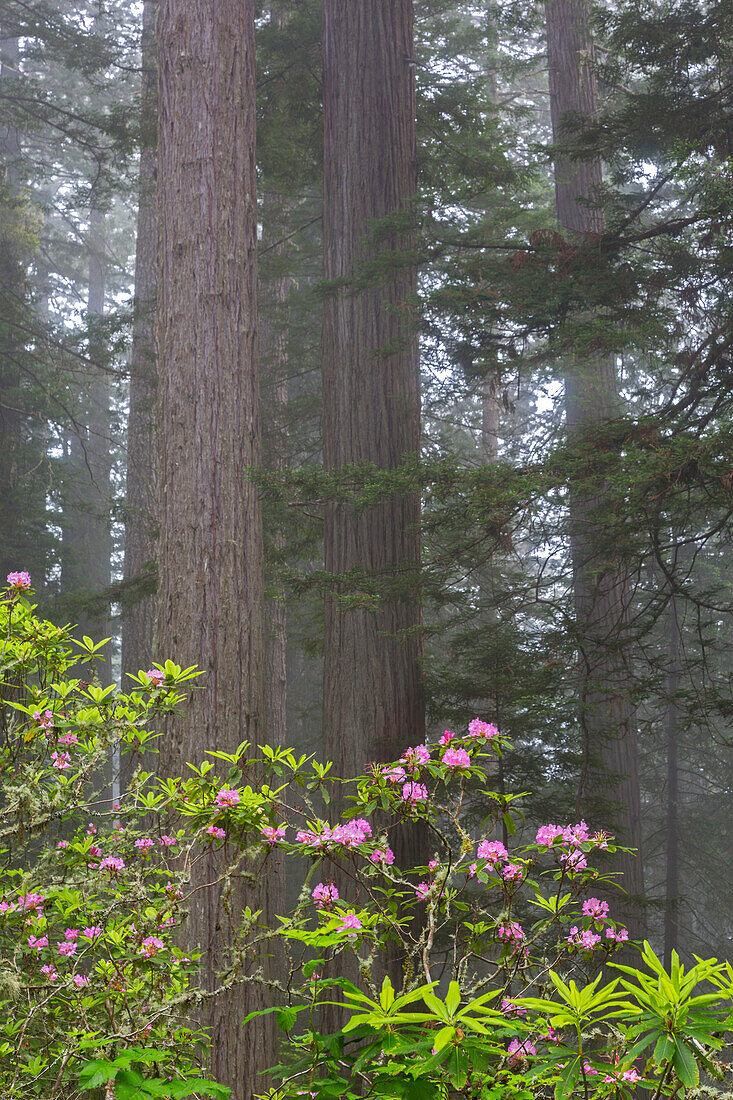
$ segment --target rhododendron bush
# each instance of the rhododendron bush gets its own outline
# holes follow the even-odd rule
[[[611,878],[597,869],[599,852],[608,867],[616,850],[612,836],[583,822],[545,825],[512,845],[519,799],[493,791],[490,778],[504,741],[495,725],[475,718],[464,732],[445,731],[434,743],[406,747],[400,760],[378,765],[340,787],[349,809],[330,813],[330,768],[284,749],[239,747],[236,753],[212,752],[184,777],[162,780],[139,768],[129,790],[115,803],[107,788],[110,758],[120,751],[155,750],[156,721],[183,704],[197,671],[166,662],[139,673],[127,693],[95,683],[94,666],[103,650],[88,639],[75,647],[67,632],[35,617],[28,574],[12,573],[0,602],[1,747],[0,752],[0,1095],[4,1098],[82,1096],[103,1086],[110,1097],[224,1096],[227,1090],[205,1077],[207,1035],[196,1027],[197,957],[185,944],[191,866],[215,845],[224,876],[255,861],[258,875],[283,859],[304,877],[295,908],[265,928],[257,914],[245,910],[233,963],[221,977],[221,995],[269,952],[287,963],[267,994],[282,1035],[280,1066],[253,1090],[284,1098],[376,1095],[413,1100],[456,1093],[478,1100],[538,1096],[601,1098],[645,1088],[655,1100],[697,1088],[701,1068],[709,1090],[726,1072],[718,1057],[731,1023],[731,965],[703,959],[686,972],[675,957],[668,973],[648,944],[631,957],[626,931],[615,917]],[[398,866],[399,832],[420,821],[426,841],[423,865]],[[468,790],[485,799],[486,816],[478,829],[467,825]],[[89,682],[66,677],[81,657],[90,665]],[[263,1027],[260,1012],[241,1026]]]

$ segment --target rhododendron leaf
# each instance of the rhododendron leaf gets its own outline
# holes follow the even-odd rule
[[[436,1016],[447,1023],[449,1020],[449,1015],[444,1004],[436,997],[431,993],[427,992],[423,995],[423,999],[426,1005],[432,1012]]]
[[[461,1000],[460,988],[458,982],[450,981],[449,988],[445,1000],[445,1005],[448,1012],[453,1017],[460,1006]]]
[[[571,1094],[579,1077],[581,1065],[581,1059],[577,1055],[572,1061],[568,1063],[562,1071],[559,1079],[556,1084],[554,1094],[556,1100],[562,1100]]]
[[[698,1084],[699,1074],[697,1063],[692,1053],[684,1042],[678,1036],[674,1038],[675,1051],[673,1057],[673,1067],[679,1079],[686,1088],[693,1088]]]
[[[668,1035],[661,1035],[657,1042],[653,1054],[653,1060],[657,1065],[661,1065],[668,1061],[673,1055],[675,1048],[675,1044],[673,1038]]]

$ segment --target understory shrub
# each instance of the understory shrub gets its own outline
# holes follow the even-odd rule
[[[155,751],[156,724],[182,706],[199,673],[167,660],[132,678],[130,691],[101,686],[93,673],[105,643],[74,643],[68,631],[36,617],[28,574],[15,573],[0,600],[0,1091],[4,1100],[101,1095],[118,1100],[228,1094],[205,1074],[208,1035],[192,1024],[198,1002],[197,955],[184,947],[191,864],[213,844],[223,856],[223,876],[257,858],[259,867],[289,859],[297,873],[306,868],[296,907],[267,928],[257,912],[242,912],[235,959],[221,976],[220,993],[242,978],[242,961],[273,953],[287,960],[268,993],[282,1035],[280,1064],[255,1088],[274,1098],[374,1096],[419,1100],[459,1093],[469,1100],[552,1096],[557,1100],[651,1093],[652,1099],[724,1092],[727,1067],[719,1058],[732,1022],[733,974],[730,963],[698,959],[686,970],[675,954],[667,971],[648,943],[631,952],[626,931],[614,917],[613,875],[594,866],[596,854],[617,851],[612,837],[581,822],[543,825],[530,843],[511,843],[522,800],[491,789],[491,768],[507,743],[494,725],[476,718],[462,735],[451,731],[341,785],[348,809],[329,816],[331,767],[286,749],[240,745],[235,753],[210,752],[183,776],[161,779],[141,767],[119,801],[109,794],[110,764],[123,752]],[[394,855],[400,831],[421,822],[427,845],[422,865],[399,868]],[[488,809],[478,836],[467,828],[465,806],[468,788],[481,791]],[[66,674],[82,660],[90,664],[89,682]],[[261,1028],[261,1012],[241,1024]]]

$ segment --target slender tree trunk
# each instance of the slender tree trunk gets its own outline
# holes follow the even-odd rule
[[[613,553],[603,532],[603,485],[588,484],[582,473],[571,489],[569,500],[570,537],[576,618],[580,653],[580,703],[586,750],[586,766],[578,805],[591,816],[593,826],[612,828],[622,842],[640,850],[638,857],[617,857],[613,864],[623,871],[623,885],[630,896],[623,913],[633,937],[644,933],[641,809],[638,768],[638,750],[631,695],[629,636],[630,583],[623,562]],[[549,83],[554,140],[562,142],[568,118],[593,120],[599,113],[587,0],[548,0],[546,7]],[[592,445],[599,426],[620,414],[614,356],[588,354],[565,359],[565,402],[567,431],[579,447]],[[602,183],[602,166],[598,156],[582,161],[559,155],[554,162],[557,215],[562,226],[577,238],[586,239],[603,230],[603,214],[594,203]],[[601,821],[599,810],[607,816]]]
[[[666,819],[666,891],[664,933],[664,952],[665,966],[670,967],[672,950],[678,949],[679,931],[679,782],[678,759],[678,707],[677,696],[680,678],[679,657],[680,633],[677,598],[673,593],[669,606],[669,669],[667,675],[666,741],[667,745],[667,796]]]
[[[287,439],[286,416],[288,400],[287,350],[288,332],[286,313],[292,280],[288,270],[278,270],[273,278],[262,289],[268,299],[269,312],[261,311],[261,339],[263,371],[267,371],[271,398],[271,406],[264,443],[265,468],[280,473],[287,467]],[[270,738],[274,743],[287,744],[287,609],[283,591],[279,589],[266,601],[267,643],[267,709]],[[286,232],[290,204],[279,194],[266,193],[262,200],[263,224],[276,241]],[[276,516],[270,536],[271,547],[277,555],[285,547],[285,534],[281,521]],[[277,256],[282,256],[283,246],[275,246]],[[267,235],[263,233],[263,241],[267,241]]]
[[[0,585],[4,585],[8,571],[29,568],[29,563],[23,559],[25,546],[22,531],[22,489],[20,471],[21,424],[20,371],[17,360],[20,349],[17,332],[11,320],[19,309],[24,293],[24,273],[15,245],[11,221],[6,231],[0,226],[0,416]],[[2,199],[0,217],[4,222],[5,206],[10,215],[16,185],[20,147],[18,131],[13,125],[0,125],[0,144]],[[13,80],[19,61],[19,39],[15,37],[0,37],[0,73],[5,80]],[[38,584],[41,578],[33,577],[34,583]]]
[[[121,639],[122,683],[126,682],[125,674],[147,669],[152,657],[155,605],[154,593],[157,522],[157,479],[156,364],[157,208],[156,160],[157,156],[157,75],[155,41],[156,0],[146,0],[143,9],[142,36],[141,136],[138,219],[137,224],[133,337],[130,367],[129,414],[127,432],[127,469]],[[136,759],[130,755],[122,760],[123,784],[127,782]]]
[[[325,299],[323,337],[323,428],[325,469],[338,471],[352,464],[370,463],[383,471],[395,468],[419,455],[420,403],[415,313],[416,271],[409,232],[392,231],[376,246],[371,237],[375,220],[404,211],[407,222],[416,187],[416,154],[412,3],[407,0],[326,0],[324,7],[324,268],[326,281],[344,280]],[[396,491],[383,503],[359,512],[342,504],[328,505],[325,526],[325,566],[334,579],[350,573],[377,589],[376,607],[354,606],[338,582],[325,602],[324,747],[338,774],[349,775],[371,760],[398,757],[407,745],[425,740],[418,572],[420,559],[419,494]],[[376,256],[382,273],[357,286],[351,285]]]
[[[110,524],[111,496],[110,475],[111,471],[110,382],[107,348],[104,334],[106,219],[93,188],[88,231],[89,281],[87,308],[89,375],[78,408],[76,429],[68,440],[68,464],[64,498],[62,548],[62,591],[64,598],[72,601],[72,616],[77,625],[73,633],[80,640],[85,634],[98,641],[111,635],[107,589],[111,581],[111,535]],[[107,646],[104,663],[95,662],[94,671],[104,685],[111,683],[111,655]],[[90,679],[89,666],[77,665],[73,670],[74,675]]]
[[[172,722],[161,745],[161,767],[165,774],[182,774],[187,761],[202,761],[206,748],[232,749],[242,741],[260,743],[266,731],[262,522],[259,495],[247,472],[260,465],[260,428],[256,336],[256,241],[254,0],[223,0],[213,8],[206,0],[162,0],[158,20],[159,109],[158,201],[160,260],[158,290],[158,376],[160,411],[160,511],[157,654],[200,666],[206,675],[184,712]],[[262,987],[254,980],[207,1001],[205,1023],[213,1039],[211,1074],[232,1088],[234,1100],[243,1100],[264,1089],[257,1073],[273,1061],[269,1032],[262,1020],[242,1027],[244,1015],[263,1006]],[[214,853],[195,866],[191,876],[196,899],[189,921],[191,946],[202,951],[200,981],[211,992],[229,959],[229,947],[245,903],[270,918],[267,875],[252,883],[234,880],[226,910],[219,887],[210,885],[223,867]]]

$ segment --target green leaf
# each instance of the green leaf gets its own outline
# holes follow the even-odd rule
[[[687,1046],[678,1036],[674,1040],[675,1050],[672,1061],[674,1069],[679,1079],[686,1088],[693,1088],[698,1084],[699,1074],[697,1063],[695,1058]]]

